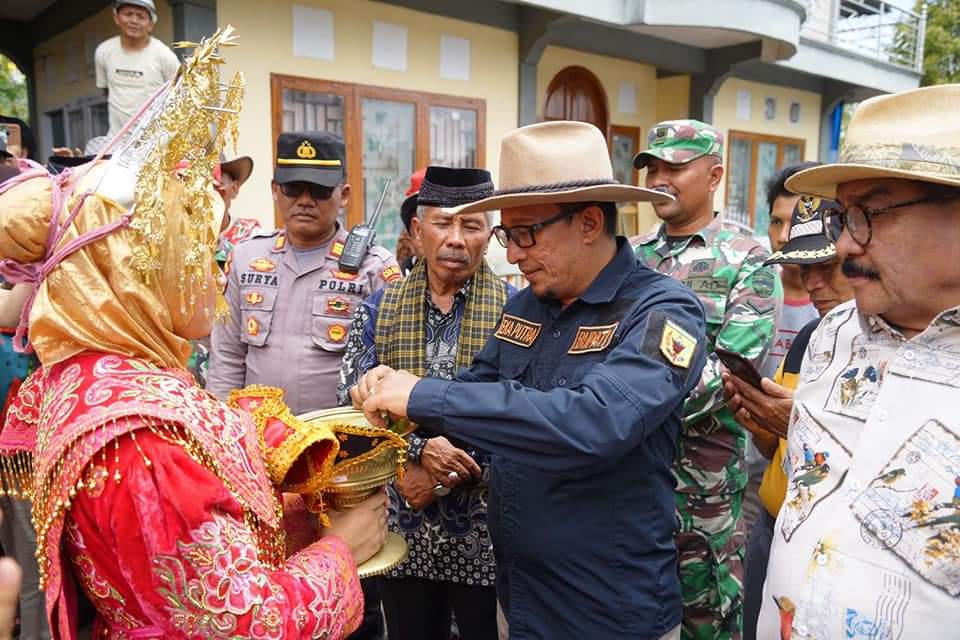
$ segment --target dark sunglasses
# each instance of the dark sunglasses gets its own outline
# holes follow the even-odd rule
[[[308,182],[298,181],[279,184],[281,193],[288,198],[299,198],[305,191],[309,190],[310,197],[316,200],[326,200],[332,197],[333,193],[340,185],[333,187],[328,187]]]

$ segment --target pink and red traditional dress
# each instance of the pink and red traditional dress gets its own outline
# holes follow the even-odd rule
[[[29,492],[33,496],[41,572],[53,638],[76,638],[78,585],[98,609],[97,638],[343,638],[359,625],[364,602],[353,559],[344,542],[332,536],[317,540],[303,513],[285,515],[277,483],[316,472],[332,454],[327,441],[307,442],[280,417],[255,422],[247,413],[233,410],[201,390],[186,371],[160,368],[139,359],[88,352],[39,370],[26,381],[10,410],[0,443],[5,455],[3,472],[9,490]],[[252,392],[239,403],[251,412],[267,402]],[[297,521],[299,544],[288,533]]]

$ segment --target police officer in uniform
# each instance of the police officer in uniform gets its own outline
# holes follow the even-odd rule
[[[353,397],[372,421],[381,422],[381,411],[408,416],[420,426],[451,436],[492,453],[488,523],[497,564],[497,596],[507,618],[510,637],[527,639],[590,638],[648,640],[679,637],[681,607],[677,552],[674,543],[674,479],[670,470],[680,426],[683,399],[696,384],[705,360],[704,308],[684,285],[639,264],[626,238],[615,236],[618,201],[669,201],[671,196],[615,182],[603,135],[590,124],[560,121],[530,125],[507,134],[502,142],[500,174],[504,182],[498,194],[453,211],[501,209],[501,223],[493,232],[531,284],[508,302],[496,330],[470,366],[451,380],[421,378],[385,367],[373,368],[354,389]]]
[[[354,307],[364,298],[400,277],[399,267],[390,251],[373,244],[357,274],[340,271],[338,263],[348,232],[337,223],[337,212],[347,204],[351,189],[346,180],[344,143],[338,136],[325,132],[281,133],[277,141],[277,163],[271,189],[286,228],[259,233],[237,246],[226,267],[228,281],[226,296],[230,309],[229,319],[214,326],[207,389],[216,396],[224,400],[231,390],[251,384],[264,384],[283,388],[288,405],[295,414],[337,406],[336,393],[340,364]]]

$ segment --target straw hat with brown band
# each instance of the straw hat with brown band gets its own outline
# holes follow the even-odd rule
[[[850,120],[838,162],[819,166],[797,173],[786,182],[787,188],[795,193],[813,195],[831,199],[836,198],[836,185],[859,180],[883,178],[921,181],[960,187],[960,83],[923,88],[874,98],[861,103]]]
[[[452,213],[499,210],[505,208],[554,203],[595,202],[666,202],[673,199],[670,195],[645,188],[620,184],[614,177],[607,144],[600,130],[588,123],[565,121],[552,121],[522,127],[506,134],[502,139],[499,169],[500,188],[491,196],[463,206],[445,209]]]

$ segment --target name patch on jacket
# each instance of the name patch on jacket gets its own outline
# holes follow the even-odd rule
[[[239,280],[239,284],[244,285],[259,285],[271,287],[275,287],[278,286],[278,276],[275,274],[244,272],[240,274]]]
[[[529,348],[536,340],[542,328],[542,324],[533,322],[514,316],[505,313],[495,332],[495,336],[499,339],[522,347]]]
[[[579,326],[572,345],[567,353],[573,355],[603,351],[609,346],[620,322],[611,324],[596,326]]]

